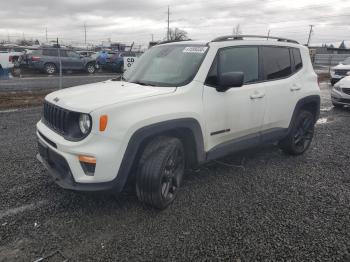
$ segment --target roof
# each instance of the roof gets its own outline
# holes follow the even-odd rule
[[[182,45],[186,44],[197,45],[224,46],[235,45],[241,45],[242,43],[250,45],[263,45],[288,46],[298,46],[298,47],[302,46],[297,41],[285,38],[270,36],[248,35],[244,35],[234,36],[230,35],[228,36],[224,36],[216,38],[211,41],[198,40],[194,41],[193,40],[177,41],[167,41],[158,44],[161,45]]]

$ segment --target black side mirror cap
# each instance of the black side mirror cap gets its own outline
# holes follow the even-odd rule
[[[223,92],[231,88],[237,87],[241,87],[243,85],[244,81],[244,73],[242,72],[227,72],[229,73],[224,73],[219,76],[219,85],[217,89],[218,91]]]

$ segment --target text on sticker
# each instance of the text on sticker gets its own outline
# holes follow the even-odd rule
[[[185,53],[204,53],[207,49],[209,47],[187,47],[182,51]]]

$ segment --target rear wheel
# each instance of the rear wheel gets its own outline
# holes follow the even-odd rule
[[[299,155],[304,153],[309,147],[311,143],[313,137],[315,120],[313,115],[311,112],[302,110],[295,119],[292,124],[291,130],[288,136],[282,140],[279,144],[280,148],[285,152],[292,155]]]
[[[159,137],[150,142],[145,149],[140,160],[137,173],[136,182],[136,190],[139,200],[153,207],[160,209],[164,209],[172,203],[176,197],[183,178],[185,164],[184,149],[180,139],[169,137]]]
[[[86,65],[86,71],[90,74],[94,74],[96,70],[96,67],[94,63],[90,63]]]
[[[50,75],[56,73],[57,69],[55,65],[56,64],[51,63],[47,63],[46,65],[45,63],[44,69],[46,73]]]

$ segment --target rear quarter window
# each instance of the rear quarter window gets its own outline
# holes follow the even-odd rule
[[[296,71],[300,70],[303,66],[302,60],[300,52],[300,50],[296,48],[292,48],[291,50],[294,61],[294,65],[295,71]]]

